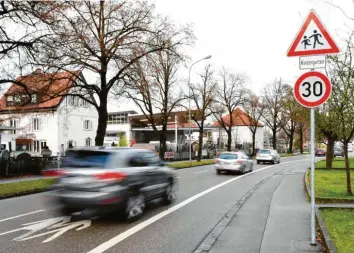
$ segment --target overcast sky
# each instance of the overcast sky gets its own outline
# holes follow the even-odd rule
[[[223,0],[217,1],[205,0],[148,0],[155,4],[158,12],[169,17],[179,24],[193,23],[197,40],[195,46],[188,51],[193,61],[197,60],[211,54],[213,59],[199,63],[193,67],[192,83],[199,80],[197,75],[209,61],[217,69],[224,66],[236,72],[244,72],[251,78],[251,88],[258,93],[261,88],[275,78],[281,77],[292,85],[298,76],[306,71],[299,71],[299,57],[286,57],[287,51],[310,10],[314,9],[338,45],[340,47],[349,30],[348,26],[354,28],[354,22],[346,18],[341,11],[331,6],[324,0]],[[336,1],[348,14],[354,17],[354,5],[351,0]],[[118,102],[111,105],[110,110],[126,109],[128,104]],[[188,71],[182,69],[179,74],[186,79]],[[131,103],[130,108],[135,108]]]

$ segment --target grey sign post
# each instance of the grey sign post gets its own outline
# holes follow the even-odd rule
[[[302,75],[296,82],[293,90],[296,100],[302,105],[310,108],[311,112],[310,122],[311,146],[311,245],[316,245],[315,209],[315,108],[326,102],[331,93],[332,87],[327,77],[323,74],[319,72],[315,72],[314,69],[325,68],[326,64],[326,54],[339,54],[339,49],[314,10],[311,10],[291,45],[287,53],[287,57],[300,57],[299,62],[300,69],[311,69],[311,71]]]
[[[295,99],[302,105],[309,108],[311,113],[310,120],[311,149],[311,245],[316,245],[315,208],[315,108],[321,105],[326,102],[330,95],[332,90],[331,84],[329,80],[323,73],[314,71],[313,70],[300,76],[296,82],[293,90]]]

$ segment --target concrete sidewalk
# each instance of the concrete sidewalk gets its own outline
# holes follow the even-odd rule
[[[321,252],[321,246],[311,246],[310,243],[311,236],[310,231],[310,205],[305,199],[303,184],[303,179],[305,170],[299,170],[297,164],[284,172],[273,176],[256,191],[250,197],[226,227],[209,252],[212,253],[262,253]]]

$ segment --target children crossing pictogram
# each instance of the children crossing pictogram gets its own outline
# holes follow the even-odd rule
[[[312,10],[308,16],[292,44],[288,52],[287,56],[301,56],[318,55],[325,54],[338,53],[339,51],[337,46],[320,20],[316,13]]]

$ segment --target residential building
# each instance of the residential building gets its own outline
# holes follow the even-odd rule
[[[236,108],[233,112],[231,116],[228,114],[223,117],[223,122],[229,127],[231,119],[232,116],[232,136],[231,149],[242,149],[247,150],[251,147],[252,143],[252,133],[250,129],[252,125],[248,115],[240,108]],[[227,142],[228,138],[227,133],[222,127],[218,121],[211,123],[214,128],[212,135],[213,143],[226,147]],[[256,149],[261,149],[264,145],[264,125],[259,121],[256,128],[255,143]]]
[[[28,89],[27,91],[21,86],[14,84],[13,83],[0,100],[0,121],[5,125],[19,129],[8,131],[8,134],[16,134],[16,150],[26,150],[38,154],[47,146],[51,150],[53,155],[57,155],[59,151],[64,152],[68,147],[77,146],[89,146],[94,145],[95,132],[98,122],[98,116],[96,110],[88,101],[93,101],[94,98],[90,95],[81,97],[69,95],[74,88],[73,82],[79,83],[83,77],[81,72],[72,72],[42,73],[39,69],[30,75],[19,77],[18,80],[25,84]]]

